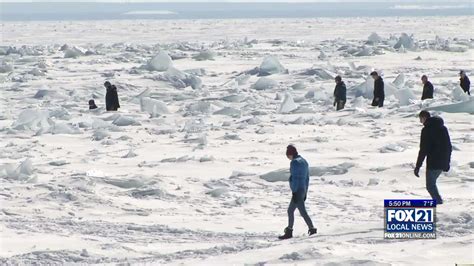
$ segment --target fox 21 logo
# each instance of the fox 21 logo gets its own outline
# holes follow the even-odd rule
[[[387,239],[436,239],[436,225],[435,221],[436,209],[436,200],[384,200],[384,223],[385,221],[384,236]]]

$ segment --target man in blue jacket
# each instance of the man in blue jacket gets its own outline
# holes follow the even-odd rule
[[[309,183],[309,167],[307,161],[299,155],[296,149],[292,144],[287,147],[286,155],[289,160],[291,160],[290,167],[290,176],[289,180],[292,196],[287,212],[288,212],[288,227],[284,231],[284,235],[278,237],[281,239],[287,239],[292,238],[293,227],[294,223],[294,210],[297,208],[304,219],[309,229],[307,234],[312,235],[317,233],[317,229],[314,226],[306,210],[304,202],[305,202]]]

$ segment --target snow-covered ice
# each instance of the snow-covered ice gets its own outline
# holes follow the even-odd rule
[[[474,101],[458,87],[460,69],[464,69],[473,80],[473,35],[467,28],[473,17],[438,17],[199,20],[157,20],[2,22],[2,43],[0,57],[0,265],[48,264],[227,265],[299,264],[304,265],[450,265],[473,262],[473,213],[474,140],[473,127]],[[417,114],[425,108],[444,119],[454,147],[450,172],[441,175],[437,183],[446,203],[437,208],[437,240],[383,240],[383,198],[429,199],[424,180],[413,175],[421,128]],[[286,210],[291,196],[288,184],[289,164],[284,149],[292,142],[310,165],[310,184],[306,206],[319,232],[315,237],[306,237],[307,228],[297,212],[293,240],[275,241],[287,224]],[[384,78],[386,98],[383,108],[372,108],[373,81],[368,73],[378,69]],[[347,102],[344,110],[336,111],[333,105],[334,79],[339,74],[347,85]],[[105,79],[117,86],[121,108],[115,112],[105,112]],[[422,86],[420,76],[427,74],[435,88],[434,99],[421,101]],[[88,110],[89,99],[94,99],[99,109]]]

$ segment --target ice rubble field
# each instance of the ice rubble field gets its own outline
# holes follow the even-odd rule
[[[1,151],[0,176],[0,264],[124,263],[208,265],[241,264],[393,265],[445,265],[473,262],[473,123],[474,103],[457,86],[459,69],[465,69],[473,77],[473,33],[458,25],[472,25],[472,17],[428,18],[376,18],[304,20],[138,21],[2,23],[0,118]],[[442,175],[438,183],[446,203],[437,209],[437,240],[383,240],[383,198],[428,198],[423,178],[416,178],[412,172],[417,153],[421,127],[416,115],[423,107],[442,116],[450,132],[454,150],[450,172]],[[316,237],[303,237],[307,230],[300,216],[296,213],[295,238],[287,241],[275,241],[287,223],[286,209],[291,195],[287,183],[289,162],[283,154],[288,143],[294,143],[311,165],[310,189],[307,202],[308,211],[319,231]],[[366,81],[368,70],[383,71],[387,95],[384,109],[369,107],[373,80]],[[348,87],[348,102],[345,110],[336,112],[332,106],[333,76],[341,74]],[[122,108],[117,112],[104,112],[105,79],[117,85]],[[435,87],[435,100],[421,102],[421,74],[427,74]],[[100,108],[94,111],[87,110],[87,103],[93,97]]]

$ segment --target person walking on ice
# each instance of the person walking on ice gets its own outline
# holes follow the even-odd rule
[[[120,108],[119,100],[116,86],[111,84],[109,81],[105,81],[104,85],[106,89],[106,99],[105,97],[106,109],[108,111],[117,111],[118,108]]]
[[[375,71],[374,71],[370,73],[370,75],[374,80],[374,93],[373,91],[374,97],[371,105],[374,106],[383,107],[385,95],[384,90],[384,82],[382,77]]]
[[[463,91],[469,95],[470,95],[470,81],[464,70],[462,70],[459,72],[460,78],[460,85]]]
[[[423,84],[423,88],[421,100],[430,99],[434,98],[433,97],[434,92],[434,88],[431,82],[429,80],[428,82],[428,77],[425,75],[424,74],[421,78]]]
[[[425,157],[427,157],[426,172],[426,187],[429,193],[438,205],[444,203],[439,193],[436,182],[442,171],[448,172],[450,168],[450,160],[452,151],[452,147],[448,130],[444,125],[442,118],[435,116],[431,117],[430,112],[422,110],[419,114],[420,121],[424,126],[421,133],[420,144],[420,148],[414,172],[415,176],[419,177],[419,172]]]
[[[294,212],[297,208],[304,219],[309,229],[307,234],[312,235],[317,233],[317,229],[313,225],[312,221],[307,212],[305,206],[305,202],[308,190],[309,182],[309,167],[307,161],[299,155],[296,149],[293,145],[287,146],[286,155],[289,160],[291,160],[290,167],[290,175],[289,182],[292,193],[292,197],[287,211],[288,215],[288,225],[284,231],[284,235],[277,237],[282,240],[292,238],[294,219]]]
[[[335,79],[336,84],[334,92],[334,104],[332,105],[336,106],[336,110],[338,111],[345,108],[344,107],[346,102],[346,86],[344,82],[342,80],[341,76],[336,76]]]

